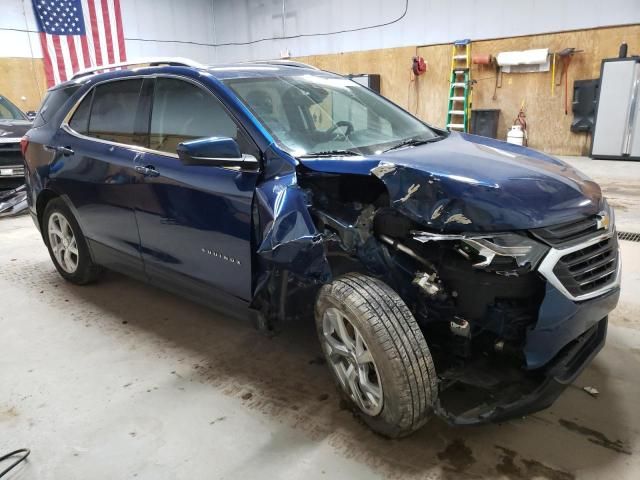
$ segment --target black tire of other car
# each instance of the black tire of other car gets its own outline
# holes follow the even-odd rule
[[[316,324],[320,340],[331,371],[341,393],[352,409],[369,427],[378,433],[391,438],[406,436],[423,426],[430,417],[437,398],[438,386],[434,364],[425,339],[411,312],[397,293],[380,280],[356,273],[349,273],[322,287],[319,292],[316,305]],[[344,361],[343,365],[355,365],[356,361],[348,355],[335,353],[334,340],[340,337],[338,331],[331,334],[326,325],[328,317],[337,310],[346,321],[348,333],[353,344],[358,343],[357,335],[361,336],[359,343],[370,352],[376,370],[373,380],[365,378],[365,382],[378,380],[381,387],[382,407],[378,413],[370,414],[371,408],[363,408],[352,394],[349,387],[344,384],[334,366],[339,361]]]
[[[44,211],[42,229],[43,236],[53,262],[60,275],[66,280],[74,284],[83,285],[90,283],[96,280],[101,272],[102,268],[93,263],[87,243],[75,218],[72,213],[63,200],[59,198],[55,198],[48,202]],[[67,234],[67,238],[72,238],[75,242],[75,252],[72,257],[75,268],[64,267],[54,252],[55,245],[51,245],[59,240],[51,239],[50,228],[52,221],[57,228],[62,224]],[[64,248],[70,248],[70,245],[63,245]]]

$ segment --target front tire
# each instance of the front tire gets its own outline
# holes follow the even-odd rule
[[[382,281],[357,273],[350,273],[339,278],[320,289],[316,305],[316,325],[325,356],[339,388],[354,411],[373,430],[385,436],[394,438],[408,435],[421,427],[429,419],[437,397],[437,378],[432,358],[426,342],[412,314],[399,295]]]
[[[55,267],[63,278],[75,284],[82,285],[95,281],[101,271],[100,267],[93,263],[87,243],[75,218],[68,207],[60,198],[52,199],[47,205],[44,212],[42,229],[44,239]]]

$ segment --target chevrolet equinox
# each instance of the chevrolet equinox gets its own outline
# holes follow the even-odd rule
[[[293,62],[260,62],[210,67],[180,59],[155,59],[103,72],[88,70],[49,90],[33,126],[22,141],[30,210],[59,274],[72,283],[85,284],[96,280],[103,268],[116,270],[235,315],[253,318],[260,330],[275,331],[292,321],[314,320],[328,367],[347,403],[374,430],[391,438],[406,435],[421,427],[434,413],[452,424],[473,424],[519,417],[549,406],[604,346],[609,312],[615,308],[619,297],[620,263],[612,210],[597,184],[562,161],[538,151],[475,135],[444,131],[428,125],[372,91],[344,77]]]

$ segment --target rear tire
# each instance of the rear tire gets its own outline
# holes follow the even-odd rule
[[[373,430],[385,436],[395,438],[410,434],[425,424],[430,417],[437,398],[438,386],[436,372],[428,346],[420,329],[412,314],[399,295],[382,281],[357,273],[350,273],[339,278],[320,289],[316,305],[316,325],[326,359],[341,392],[355,413]]]
[[[53,262],[60,275],[66,280],[75,284],[82,285],[90,283],[96,280],[101,272],[101,268],[92,261],[87,243],[74,216],[66,204],[58,197],[48,202],[44,211],[42,229],[43,236]]]

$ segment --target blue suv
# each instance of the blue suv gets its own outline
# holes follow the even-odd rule
[[[620,264],[613,214],[598,185],[564,162],[536,151],[487,138],[432,128],[379,95],[346,78],[293,62],[261,62],[210,67],[179,59],[156,59],[116,67],[107,72],[86,71],[49,91],[32,128],[23,140],[30,211],[61,277],[78,285],[94,281],[103,268],[116,270],[238,316],[253,318],[260,329],[274,332],[290,321],[314,319],[328,366],[345,400],[372,429],[391,438],[408,434],[423,425],[434,412],[453,424],[469,424],[517,418],[550,405],[604,346],[608,316],[619,298]]]

